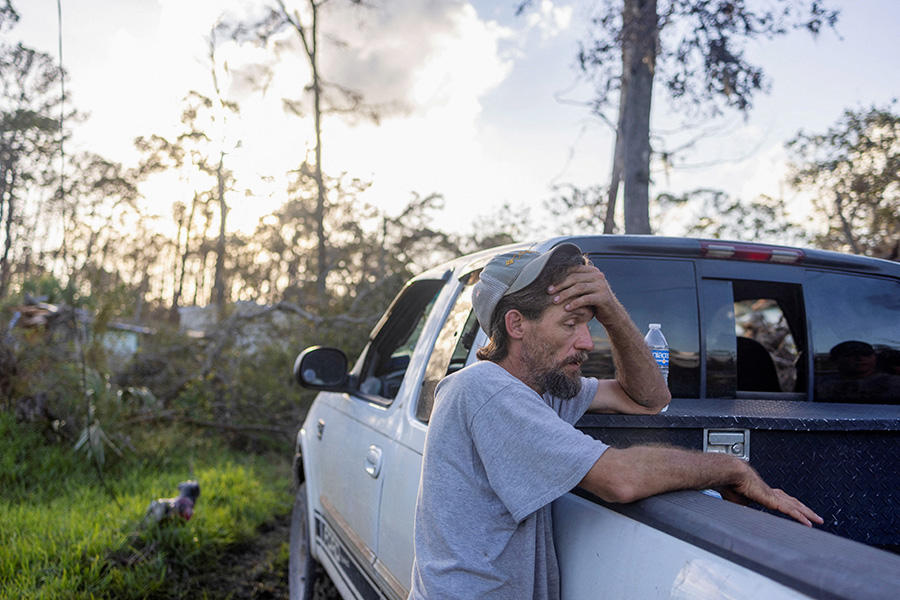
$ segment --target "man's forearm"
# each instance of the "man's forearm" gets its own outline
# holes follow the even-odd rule
[[[636,404],[655,411],[662,409],[669,401],[671,397],[665,382],[641,334],[624,308],[615,296],[601,271],[592,265],[571,268],[563,283],[548,287],[548,293],[553,294],[553,301],[572,311],[584,306],[592,307],[595,317],[607,329],[617,372],[617,382],[627,396]]]
[[[712,454],[667,447],[638,446],[625,449],[609,448],[583,481],[582,486],[604,499],[615,502],[629,502],[665,492],[687,489],[703,489],[737,485],[753,471],[741,460],[725,455]]]
[[[808,526],[814,523],[822,524],[823,520],[804,504],[781,490],[769,487],[749,465],[737,458],[722,454],[715,454],[665,447],[638,446],[624,449],[608,448],[578,485],[610,502],[630,502],[658,494],[676,490],[717,488],[723,490],[723,496],[732,501],[755,502],[770,509],[779,511]]]
[[[637,403],[649,408],[661,408],[668,404],[671,398],[666,382],[642,335],[624,308],[619,303],[616,316],[603,324],[608,334],[616,371],[616,379],[628,395]]]

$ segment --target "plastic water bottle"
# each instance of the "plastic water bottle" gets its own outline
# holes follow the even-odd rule
[[[661,325],[657,323],[651,323],[649,326],[649,331],[645,337],[645,341],[651,350],[653,357],[656,361],[667,384],[669,368],[669,350],[667,342],[661,330]]]

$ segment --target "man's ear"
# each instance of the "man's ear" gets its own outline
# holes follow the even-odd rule
[[[526,319],[522,313],[515,309],[510,309],[505,316],[505,324],[507,332],[511,339],[522,339],[524,336]]]

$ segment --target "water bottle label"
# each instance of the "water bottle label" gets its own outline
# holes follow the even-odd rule
[[[658,364],[662,367],[668,367],[669,363],[669,351],[666,349],[658,350],[653,348],[652,353],[653,357]]]

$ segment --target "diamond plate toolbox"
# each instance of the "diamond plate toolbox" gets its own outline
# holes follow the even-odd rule
[[[622,447],[645,444],[668,444],[698,450],[729,453],[747,460],[769,484],[799,498],[825,519],[822,529],[846,538],[872,545],[900,548],[900,406],[861,405],[759,400],[708,400],[674,399],[665,413],[653,416],[615,415],[587,415],[576,425],[584,432],[613,446]]]

